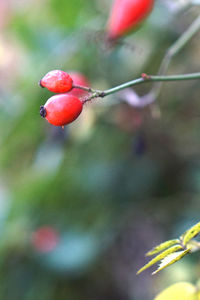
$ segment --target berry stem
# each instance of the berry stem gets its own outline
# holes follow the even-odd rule
[[[187,74],[172,75],[168,76],[156,75],[148,75],[143,73],[140,78],[135,79],[131,81],[124,83],[115,87],[104,91],[94,90],[91,96],[87,97],[83,100],[83,103],[87,102],[95,98],[101,97],[102,98],[104,97],[115,93],[126,88],[141,84],[148,82],[159,82],[174,81],[178,81],[191,80],[200,79],[200,72],[197,73]]]
[[[75,84],[75,86],[73,83],[73,88],[81,89],[82,90],[86,91],[90,93],[94,93],[97,91],[93,89],[92,88],[79,85]]]

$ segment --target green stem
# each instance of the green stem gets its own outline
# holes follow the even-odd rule
[[[83,102],[87,102],[94,98],[101,97],[103,97],[102,98],[111,94],[113,94],[122,90],[126,88],[130,87],[144,83],[151,82],[159,82],[172,81],[176,81],[191,80],[200,79],[200,72],[196,73],[188,74],[174,75],[166,76],[162,76],[156,75],[158,76],[144,74],[139,78],[133,80],[117,86],[115,87],[104,91],[94,90],[92,95],[87,97]]]
[[[200,73],[194,73],[192,74],[175,75],[167,76],[161,76],[147,75],[143,77],[130,81],[118,86],[105,91],[104,92],[104,96],[106,96],[121,90],[126,88],[146,82],[159,82],[170,81],[174,81],[189,80],[200,79]]]
[[[167,51],[163,59],[160,67],[158,73],[158,75],[164,75],[167,71],[170,63],[172,59],[191,39],[200,29],[200,16],[198,16],[195,20],[189,27],[175,42]],[[156,99],[158,96],[160,92],[162,85],[162,83],[158,83],[160,84],[155,84],[150,92],[151,95]]]
[[[90,93],[94,93],[97,91],[92,89],[93,88],[82,86],[83,85],[78,85],[74,84],[76,85],[73,84],[73,88],[80,89],[86,91]]]

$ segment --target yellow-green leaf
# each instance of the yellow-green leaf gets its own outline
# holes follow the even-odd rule
[[[200,300],[200,292],[197,292],[197,299],[194,300]]]
[[[182,235],[183,245],[185,245],[193,238],[199,233],[200,233],[200,222],[198,222],[198,223],[185,232],[183,236]]]
[[[167,267],[171,265],[179,260],[183,257],[188,253],[190,252],[190,249],[185,249],[187,250],[179,251],[175,252],[170,254],[163,259],[160,264],[157,270],[152,273],[153,276],[155,274]]]
[[[154,300],[195,300],[199,299],[197,297],[196,287],[190,283],[186,282],[181,282],[174,284],[167,288],[158,295],[157,296]]]
[[[151,260],[136,273],[138,274],[142,273],[141,272],[145,270],[159,261],[163,259],[170,254],[176,252],[180,250],[183,250],[183,247],[180,245],[176,245],[174,246],[173,246],[164,251]]]
[[[199,242],[195,240],[190,240],[187,244],[186,246],[188,250],[189,248],[190,250],[191,254],[192,253],[200,250],[200,242]]]
[[[178,239],[172,239],[174,240],[169,240],[158,245],[151,250],[147,253],[146,252],[146,256],[150,256],[158,253],[176,244],[180,244],[180,240]]]

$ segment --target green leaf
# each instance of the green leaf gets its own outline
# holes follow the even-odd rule
[[[158,245],[151,250],[147,253],[146,252],[146,256],[150,256],[158,253],[176,244],[180,244],[180,240],[179,239],[175,239],[173,240],[169,240]]]
[[[163,259],[160,264],[158,269],[151,274],[153,275],[157,273],[167,267],[181,259],[183,257],[190,252],[190,249],[185,249],[187,250],[180,251],[173,253],[170,254]]]
[[[151,260],[136,273],[139,274],[143,271],[145,270],[159,261],[163,259],[170,254],[176,252],[180,250],[183,250],[183,247],[180,245],[175,245],[164,251]]]
[[[198,222],[198,223],[185,232],[181,237],[182,241],[183,241],[183,245],[185,245],[193,238],[198,234],[200,233],[200,222]]]

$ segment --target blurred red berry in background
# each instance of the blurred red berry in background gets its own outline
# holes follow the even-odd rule
[[[31,240],[34,248],[37,252],[43,253],[48,252],[54,249],[58,243],[59,239],[59,235],[57,231],[53,228],[50,226],[45,226],[41,227],[34,232],[33,232]]]
[[[142,21],[146,18],[151,11],[153,7],[154,3],[154,0],[115,0],[111,9],[111,10],[108,22],[107,29],[108,39],[112,40],[116,39],[127,33],[131,30],[138,27]]]
[[[78,72],[69,72],[69,74],[71,77],[73,81],[74,86],[75,85],[78,85],[86,87],[89,87],[90,85],[90,84],[86,77],[82,74]],[[88,92],[77,88],[73,88],[68,94],[73,95],[77,97],[79,97],[87,95]]]

